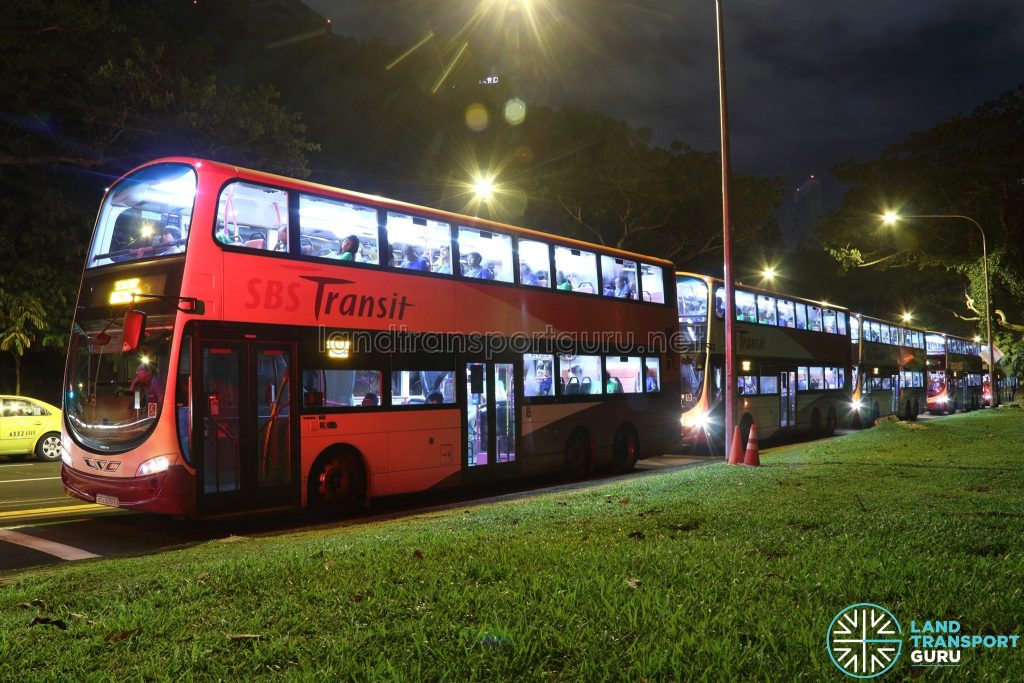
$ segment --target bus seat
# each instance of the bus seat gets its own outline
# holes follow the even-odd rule
[[[591,378],[587,377],[582,378],[580,393],[585,394],[592,394],[592,385]]]
[[[591,294],[595,293],[595,289],[593,284],[589,282],[583,282],[578,285],[574,290],[577,291]]]
[[[264,247],[265,240],[261,238],[253,239],[247,240],[243,245],[247,248],[258,249],[263,249]]]
[[[578,378],[574,376],[569,378],[568,382],[564,386],[564,395],[577,395],[581,393],[581,385]]]

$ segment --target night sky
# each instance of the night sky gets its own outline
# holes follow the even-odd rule
[[[925,129],[957,113],[968,113],[976,106],[1024,82],[1024,1],[1014,0],[726,0],[725,23],[733,168],[738,172],[781,177],[792,190],[812,174],[824,175],[834,163],[850,158],[865,161],[915,131]],[[714,0],[518,0],[372,0],[305,0],[309,6],[331,19],[335,33],[360,37],[376,36],[397,45],[413,43],[429,31],[449,36],[471,23],[473,8],[487,10],[469,35],[469,49],[501,76],[508,77],[527,104],[577,104],[652,130],[659,144],[679,139],[701,150],[718,149],[717,79]],[[446,59],[433,40],[409,58],[435,60],[440,75]],[[535,30],[522,8],[533,7]]]

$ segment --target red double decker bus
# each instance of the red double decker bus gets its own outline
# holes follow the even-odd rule
[[[676,327],[671,263],[474,218],[207,161],[175,158],[158,160],[132,171],[108,189],[99,212],[78,299],[65,379],[62,480],[68,495],[106,505],[192,517],[304,506],[336,513],[381,496],[564,470],[579,475],[594,467],[630,468],[637,460],[678,446],[678,365],[665,340]]]

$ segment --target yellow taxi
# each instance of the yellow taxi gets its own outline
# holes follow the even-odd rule
[[[34,453],[37,459],[45,461],[55,461],[61,459],[60,433],[62,416],[59,408],[39,400],[17,396],[0,395],[0,455],[21,455]]]

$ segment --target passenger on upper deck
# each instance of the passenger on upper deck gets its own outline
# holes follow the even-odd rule
[[[406,244],[403,250],[404,259],[400,267],[405,269],[409,269],[430,272],[430,265],[428,261],[425,257],[417,255],[414,245]]]
[[[360,245],[360,239],[355,235],[348,235],[342,242],[336,258],[345,261],[354,261]]]
[[[450,246],[446,244],[440,247],[438,256],[435,260],[431,268],[433,272],[445,274],[452,274]]]
[[[490,280],[494,280],[494,274],[489,268],[482,266],[482,258],[479,252],[470,252],[466,257],[466,264],[462,269],[462,275],[466,277]]]

